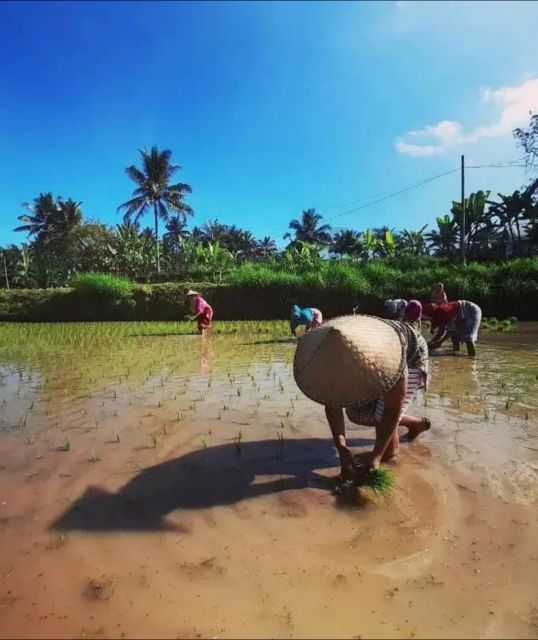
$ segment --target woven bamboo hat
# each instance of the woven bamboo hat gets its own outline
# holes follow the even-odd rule
[[[323,324],[318,328],[309,331],[300,338],[294,357],[294,375],[297,385],[306,396],[321,404],[345,407],[351,404],[380,398],[384,392],[392,388],[402,376],[405,364],[405,345],[396,324],[380,318],[363,315],[338,317]]]
[[[193,290],[189,289],[185,295],[188,296],[195,296],[202,295],[197,291]]]

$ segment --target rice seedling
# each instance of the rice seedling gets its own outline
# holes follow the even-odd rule
[[[28,434],[25,438],[26,442],[30,445],[35,443],[35,438],[32,436],[28,436]]]
[[[240,429],[234,439],[235,450],[237,455],[240,456],[241,454],[241,450],[242,432]]]
[[[95,463],[101,461],[101,459],[99,455],[94,452],[95,453],[92,453],[89,459],[89,462]]]
[[[151,434],[151,444],[153,448],[157,448],[159,443],[158,439],[156,435],[157,434]]]
[[[115,443],[120,443],[120,437],[118,433],[116,433],[115,436]]]
[[[277,435],[278,445],[276,457],[279,459],[283,458],[284,442],[284,436],[282,432],[277,432]]]
[[[66,452],[70,451],[71,446],[69,438],[64,441],[64,444],[59,448],[63,451]]]
[[[387,497],[391,495],[395,485],[395,475],[393,471],[386,468],[381,467],[374,470],[367,474],[364,479],[363,485],[371,488],[374,492]]]

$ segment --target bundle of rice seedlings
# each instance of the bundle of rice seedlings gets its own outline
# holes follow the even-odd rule
[[[375,495],[387,498],[391,495],[395,485],[395,475],[392,470],[384,468],[380,468],[370,471],[355,481],[351,480],[342,481],[339,477],[331,480],[331,487],[334,493],[341,495],[353,486],[366,489],[370,491]]]
[[[396,479],[393,471],[386,468],[380,468],[373,470],[366,475],[360,485],[371,488],[376,493],[386,497],[390,496],[394,488]]]

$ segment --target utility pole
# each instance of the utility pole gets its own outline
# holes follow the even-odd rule
[[[6,261],[5,253],[3,250],[2,254],[3,256],[4,274],[5,274],[6,288],[8,289],[10,288],[9,283]]]
[[[466,264],[465,231],[465,187],[465,166],[464,155],[461,155],[461,202],[462,214],[460,232],[460,246],[462,263],[465,265]]]

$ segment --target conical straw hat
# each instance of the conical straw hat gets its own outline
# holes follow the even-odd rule
[[[189,289],[185,295],[188,296],[195,296],[202,295],[197,291],[193,290]]]
[[[396,324],[376,317],[361,315],[339,317],[323,324],[318,328],[309,331],[300,338],[294,357],[294,375],[297,385],[306,396],[321,404],[344,407],[354,403],[380,398],[384,392],[392,388],[401,377],[405,366],[405,344]]]

